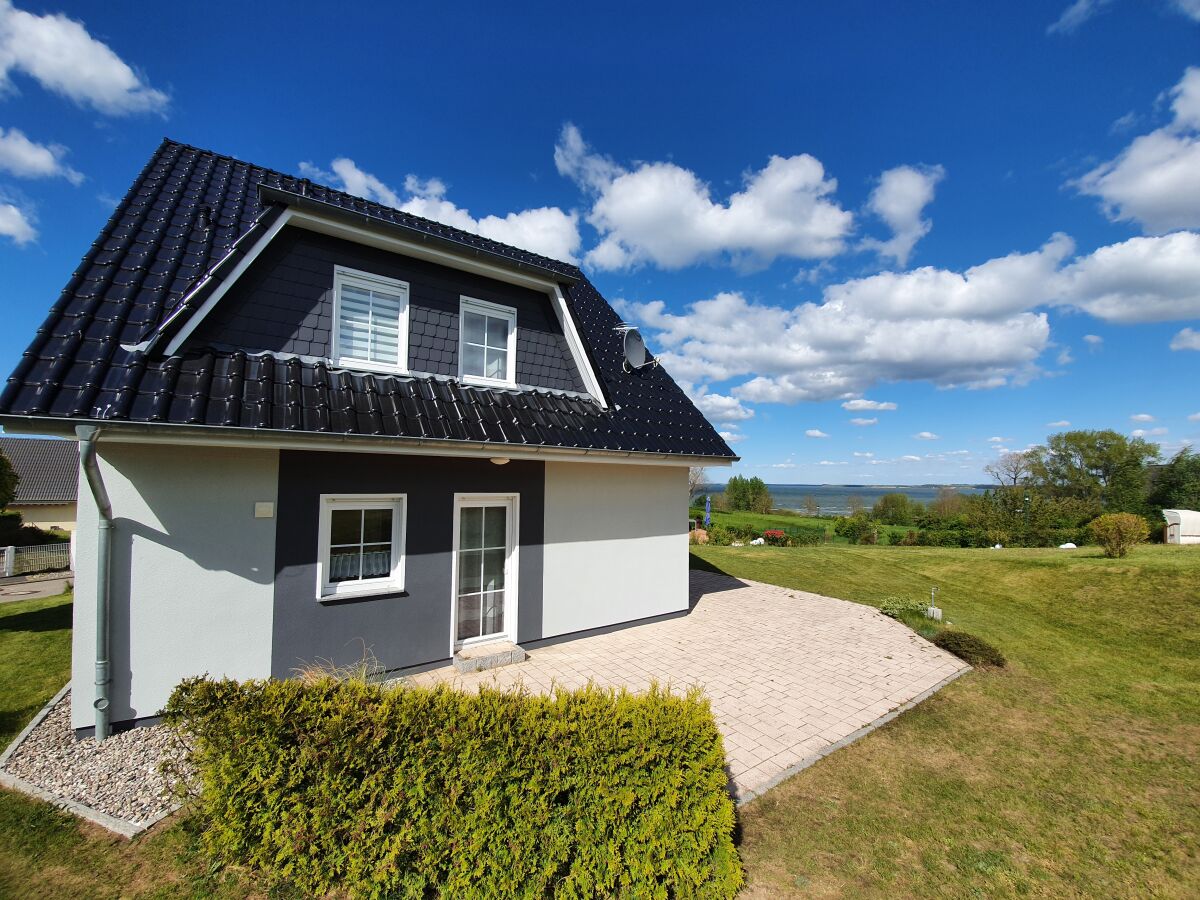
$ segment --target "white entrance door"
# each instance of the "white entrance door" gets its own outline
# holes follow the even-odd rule
[[[474,643],[500,639],[516,640],[516,568],[515,564],[516,496],[461,496],[456,499],[453,649]]]

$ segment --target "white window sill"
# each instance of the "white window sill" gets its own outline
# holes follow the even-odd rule
[[[362,360],[342,357],[332,361],[334,366],[345,369],[407,376],[411,373],[407,368]]]
[[[463,375],[460,380],[463,384],[490,387],[510,389],[517,390],[519,386],[513,381],[494,379],[478,376]]]
[[[402,583],[389,581],[387,582],[373,582],[351,588],[347,587],[326,587],[317,598],[317,602],[326,602],[347,599],[359,599],[374,596],[389,595],[403,593],[404,587]]]

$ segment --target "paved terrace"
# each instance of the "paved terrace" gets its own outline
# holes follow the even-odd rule
[[[590,681],[600,685],[644,690],[653,680],[678,686],[700,684],[710,699],[724,738],[732,787],[739,801],[748,800],[877,724],[899,709],[920,700],[967,669],[966,664],[922,639],[905,626],[866,606],[810,593],[696,571],[691,572],[691,614],[532,650],[526,662],[490,671],[462,675],[447,667],[411,677],[414,683],[431,684],[444,680],[467,690],[484,683],[505,687],[520,684],[533,691],[549,691],[554,684],[576,688]]]

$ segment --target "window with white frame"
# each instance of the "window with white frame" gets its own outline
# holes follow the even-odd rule
[[[406,499],[405,495],[321,495],[319,539],[320,565],[318,588],[320,598],[349,594],[393,592],[403,590],[403,577]]]
[[[338,363],[350,367],[380,368],[391,370],[406,370],[407,364],[409,286],[405,282],[338,266],[334,276],[334,356]]]
[[[463,381],[487,384],[515,385],[516,338],[517,316],[514,308],[465,297],[460,300],[460,372]]]

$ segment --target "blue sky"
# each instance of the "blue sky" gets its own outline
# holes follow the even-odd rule
[[[0,2],[0,368],[9,372],[83,253],[163,135],[329,183],[508,241],[579,262],[744,456],[735,470],[773,482],[890,483],[979,481],[998,451],[1023,448],[1064,427],[1136,429],[1172,450],[1200,432],[1200,0],[1081,0],[1075,3],[763,4],[736,11],[728,4],[612,4],[580,10],[557,4],[472,4],[434,9],[385,4],[299,13],[295,4],[176,4],[147,15],[145,5]]]

